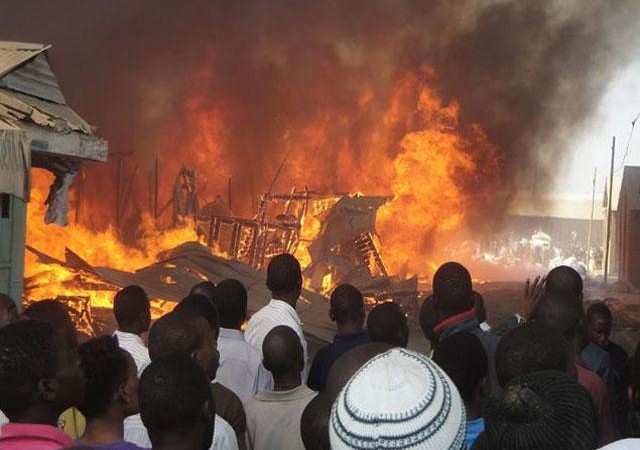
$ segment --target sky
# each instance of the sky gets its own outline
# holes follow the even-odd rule
[[[597,198],[601,199],[604,189],[605,179],[609,176],[610,169],[612,136],[616,136],[616,154],[614,166],[614,179],[621,177],[623,160],[625,165],[640,165],[640,118],[637,122],[630,141],[631,122],[640,112],[640,47],[634,54],[632,63],[613,78],[608,90],[604,93],[599,107],[582,129],[573,139],[573,154],[567,161],[566,171],[560,172],[556,179],[554,193],[556,197],[590,197],[592,192],[592,182],[594,167],[597,167]],[[629,142],[628,156],[624,158],[625,151]]]

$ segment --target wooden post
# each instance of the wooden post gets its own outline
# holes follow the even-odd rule
[[[597,178],[597,166],[594,168],[592,193],[591,210],[589,226],[588,230],[587,253],[587,273],[589,270],[591,258],[591,253],[592,235],[594,215],[595,203],[596,180]]]
[[[610,174],[609,187],[609,193],[607,213],[606,239],[605,246],[604,278],[604,283],[606,284],[608,279],[610,244],[611,225],[612,207],[613,179],[614,168],[615,150],[615,135],[612,140],[612,149]]]

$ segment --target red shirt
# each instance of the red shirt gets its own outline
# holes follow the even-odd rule
[[[74,441],[68,435],[58,428],[49,425],[37,424],[7,423],[0,428],[0,449],[5,450],[56,450],[74,446]]]
[[[596,374],[585,367],[581,361],[577,361],[576,366],[578,383],[585,388],[591,397],[594,404],[598,427],[598,442],[601,447],[616,440],[615,432],[613,426],[611,408],[607,387],[603,380]]]

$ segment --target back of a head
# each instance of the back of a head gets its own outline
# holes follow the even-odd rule
[[[338,396],[333,406],[330,418],[329,431],[330,442],[332,450],[363,449],[363,442],[376,443],[370,448],[407,448],[426,449],[458,450],[463,448],[466,428],[466,416],[463,402],[451,380],[439,367],[425,356],[402,348],[395,348],[374,357],[355,373]]]
[[[583,296],[583,282],[582,278],[578,272],[569,266],[558,266],[550,271],[547,275],[545,285],[545,293],[551,294],[566,295],[581,301]]]
[[[433,278],[433,296],[436,307],[445,318],[464,312],[474,307],[474,298],[472,280],[469,271],[462,265],[456,262],[447,262],[439,267]]]
[[[584,317],[584,311],[582,308],[582,302],[576,301],[575,297],[565,294],[545,294],[536,306],[533,319],[536,321],[549,324],[557,328],[564,336],[569,341],[573,341],[576,337],[581,328],[582,321]]]
[[[148,297],[146,293],[140,286],[134,285],[130,285],[117,292],[114,299],[114,305],[113,309],[115,318],[120,329],[128,329],[137,326],[139,322],[146,320],[146,316],[150,314],[150,305]]]
[[[213,300],[218,310],[220,318],[220,326],[224,328],[235,329],[239,329],[246,319],[248,302],[248,296],[247,291],[243,284],[239,281],[234,279],[226,279],[217,284]]]
[[[176,442],[183,436],[190,434],[198,425],[202,425],[203,448],[209,448],[213,433],[213,412],[215,408],[211,394],[209,381],[199,366],[188,355],[167,355],[154,360],[145,370],[140,378],[139,393],[140,413],[142,421],[147,429],[153,446],[158,446],[167,442]]]
[[[364,318],[364,302],[362,294],[357,288],[349,284],[342,284],[335,288],[330,297],[330,309],[333,320],[339,323],[347,322]]]
[[[281,254],[274,257],[270,262],[267,269],[267,287],[272,291],[273,295],[282,295],[294,293],[299,293],[302,283],[302,277],[300,264],[296,258],[289,254]]]
[[[555,370],[567,373],[569,361],[569,344],[558,329],[552,325],[536,321],[523,324],[506,334],[499,342],[496,353],[496,368],[499,385],[504,386],[515,377],[545,370]]]
[[[72,348],[77,346],[77,337],[75,327],[71,318],[69,308],[67,305],[55,300],[49,299],[35,302],[30,305],[24,311],[24,315],[30,319],[37,320],[49,323],[58,332],[63,333],[69,344]]]
[[[407,318],[399,305],[393,302],[385,302],[378,305],[371,310],[367,319],[367,331],[372,342],[383,342],[395,346],[406,347],[408,343],[409,333]]]
[[[174,309],[175,312],[187,312],[193,315],[198,315],[203,317],[206,319],[215,335],[217,337],[219,333],[220,321],[217,309],[213,302],[204,296],[199,294],[193,294],[185,298],[179,303],[178,303]]]
[[[199,329],[195,325],[198,320],[202,320],[200,315],[193,312],[194,311],[174,311],[158,319],[151,328],[149,332],[148,344],[149,354],[152,361],[163,356],[174,354],[190,354],[199,347],[203,338]]]
[[[107,411],[117,390],[128,379],[128,364],[127,357],[124,352],[119,346],[116,338],[111,336],[103,336],[89,340],[78,347],[78,353],[80,357],[80,364],[86,379],[84,400],[78,407],[81,413],[89,420],[102,415]]]
[[[304,365],[304,354],[302,345],[298,336],[294,330],[287,326],[275,326],[266,336],[262,344],[263,361],[264,367],[273,374],[274,378],[294,372],[299,373],[302,369]]]
[[[0,329],[0,408],[12,422],[21,418],[35,402],[41,380],[55,375],[58,365],[54,326],[46,322],[33,320],[26,320],[10,324]]]
[[[193,286],[189,293],[189,296],[194,295],[201,295],[212,301],[214,300],[216,286],[212,282],[208,281],[203,281]]]
[[[494,450],[503,449],[534,450],[591,450],[596,448],[596,419],[591,400],[587,392],[574,380],[564,373],[555,371],[543,371],[522,376],[514,379],[501,391],[490,398],[485,405],[485,437],[482,448]]]
[[[479,339],[475,336],[466,332],[455,333],[439,343],[434,352],[433,357],[433,361],[447,373],[456,386],[466,405],[473,401],[478,386],[488,376],[488,359],[485,351]]]

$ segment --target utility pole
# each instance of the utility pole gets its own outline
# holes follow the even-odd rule
[[[606,239],[605,246],[604,276],[604,282],[606,285],[608,278],[609,263],[610,243],[611,226],[612,206],[613,180],[614,167],[615,151],[615,137],[614,135],[612,141],[612,145],[611,152],[612,150],[611,163],[609,185],[609,193],[607,213]]]
[[[594,215],[595,203],[596,180],[597,178],[597,167],[598,166],[594,167],[593,182],[592,193],[591,210],[589,226],[588,232],[587,251],[587,271],[589,271],[591,258],[591,253],[592,235]]]

